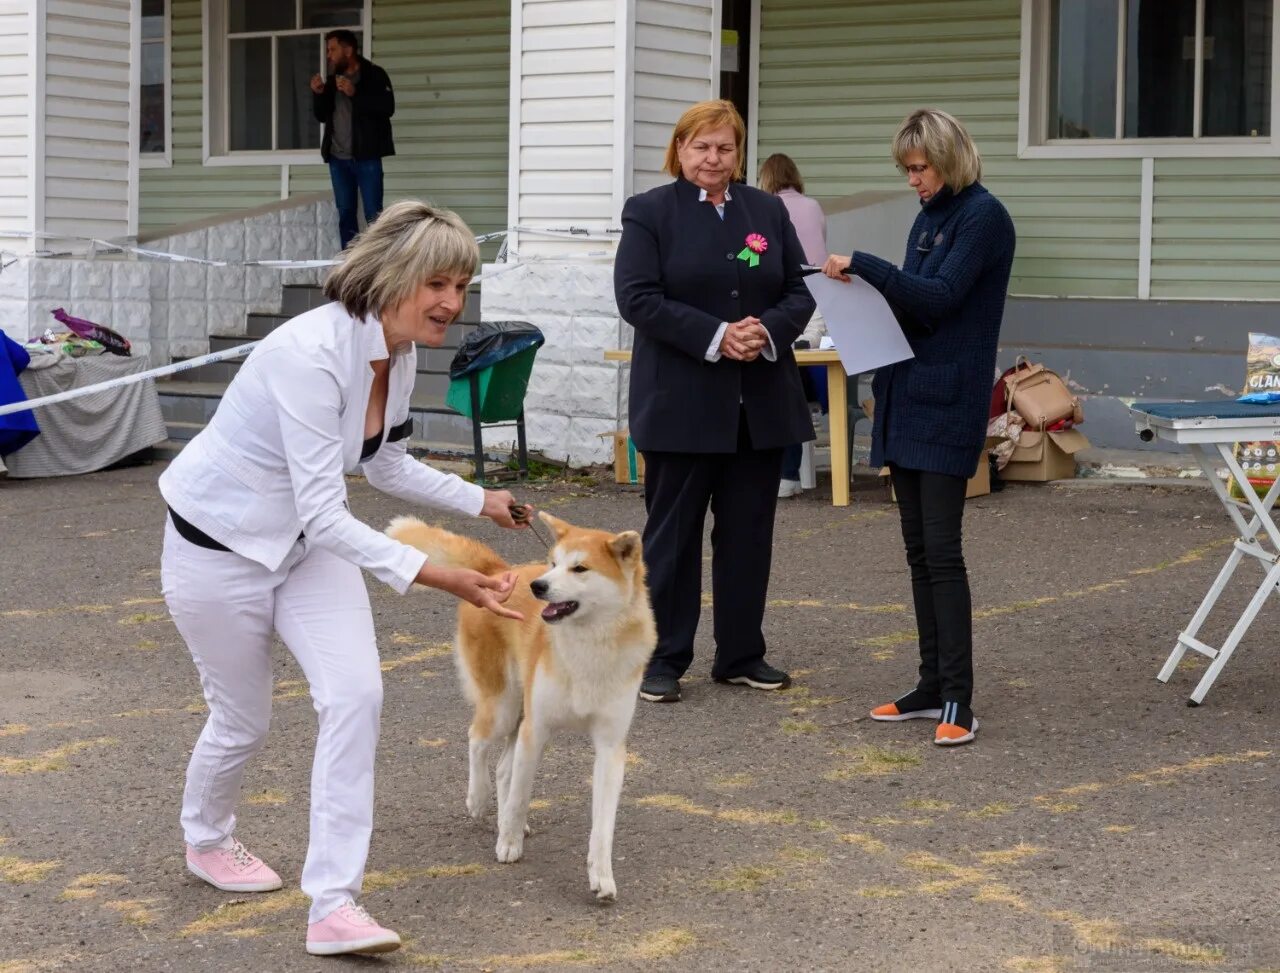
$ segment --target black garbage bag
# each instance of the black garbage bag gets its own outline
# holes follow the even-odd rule
[[[490,321],[481,323],[463,339],[451,363],[450,379],[458,379],[490,367],[525,351],[538,348],[546,341],[542,331],[528,322],[516,321]]]

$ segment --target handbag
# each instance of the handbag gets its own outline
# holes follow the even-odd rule
[[[1006,413],[1016,411],[1023,419],[1027,428],[1042,431],[1061,420],[1068,419],[1074,424],[1083,422],[1083,413],[1077,397],[1072,394],[1060,376],[1040,363],[1032,363],[1024,356],[1019,356],[1014,367],[1002,380],[1005,387]]]

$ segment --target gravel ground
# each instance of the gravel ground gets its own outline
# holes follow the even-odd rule
[[[1232,530],[1206,488],[1087,483],[1013,487],[969,502],[966,543],[975,602],[978,742],[952,751],[932,746],[930,724],[874,725],[865,712],[911,686],[916,644],[895,510],[872,484],[857,488],[850,508],[834,509],[823,489],[780,504],[767,628],[771,660],[796,674],[795,688],[775,695],[711,684],[709,609],[682,704],[638,708],[616,840],[617,904],[596,906],[585,880],[590,754],[575,736],[557,738],[539,775],[525,860],[507,867],[493,860],[494,825],[464,815],[467,716],[448,656],[454,606],[434,592],[400,596],[370,581],[386,683],[375,831],[363,904],[407,939],[406,948],[380,959],[320,960],[304,954],[305,903],[296,885],[304,855],[313,716],[297,666],[280,646],[272,738],[248,772],[238,834],[285,876],[285,890],[265,896],[227,896],[184,871],[177,814],[184,764],[204,718],[196,673],[160,601],[158,570],[163,510],[153,465],[63,480],[0,483],[0,973],[58,970],[302,971],[340,968],[953,971],[1188,970],[1257,971],[1280,968],[1276,887],[1278,674],[1269,652],[1276,611],[1269,607],[1200,708],[1184,706],[1204,664],[1190,660],[1167,686],[1153,677],[1227,553]],[[643,525],[641,495],[601,481],[526,486],[527,498],[578,524],[621,530]],[[457,522],[517,562],[540,559],[537,541],[483,524]],[[377,527],[406,508],[353,480],[352,509]],[[1204,637],[1219,640],[1250,592],[1240,584]]]

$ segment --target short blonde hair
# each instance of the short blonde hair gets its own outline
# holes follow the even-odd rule
[[[804,184],[797,165],[788,155],[781,153],[774,153],[765,160],[760,169],[757,186],[763,191],[775,194],[789,187],[799,193],[804,193]]]
[[[913,151],[921,151],[929,165],[934,168],[953,192],[958,192],[980,180],[982,172],[981,155],[964,126],[952,115],[940,109],[925,108],[914,111],[904,119],[893,140],[892,156],[899,167],[905,167],[905,157]]]
[[[737,154],[737,163],[731,178],[735,181],[743,181],[745,177],[745,124],[737,109],[731,101],[719,99],[697,103],[685,111],[676,124],[665,156],[664,169],[670,176],[679,177],[682,172],[678,155],[678,145],[689,141],[703,131],[728,126],[734,131]]]
[[[342,262],[329,273],[324,283],[325,297],[342,304],[353,317],[362,319],[371,313],[378,316],[409,298],[418,288],[439,275],[459,276],[473,274],[480,260],[480,253],[471,230],[454,212],[414,200],[401,200],[384,209],[373,223],[357,236],[342,256]]]

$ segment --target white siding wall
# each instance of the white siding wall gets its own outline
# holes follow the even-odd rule
[[[512,168],[518,175],[508,204],[511,221],[540,227],[574,225],[604,230],[616,219],[614,177],[616,99],[615,58],[617,4],[612,0],[513,0],[513,55],[518,57],[512,79]]]
[[[31,113],[32,69],[31,59],[33,16],[29,9],[34,7],[34,0],[0,0],[0,229],[31,230],[30,215],[31,182],[29,176],[32,127]],[[14,249],[27,249],[27,242],[10,239],[4,243]]]
[[[634,163],[633,192],[641,192],[671,180],[662,167],[673,126],[682,112],[692,104],[712,97],[712,78],[719,65],[713,63],[713,51],[719,48],[719,28],[713,22],[718,10],[711,0],[635,0],[634,59]]]
[[[44,118],[44,208],[45,231],[80,236],[121,236],[130,233],[130,172],[132,125],[130,70],[131,22],[130,0],[47,0]]]

